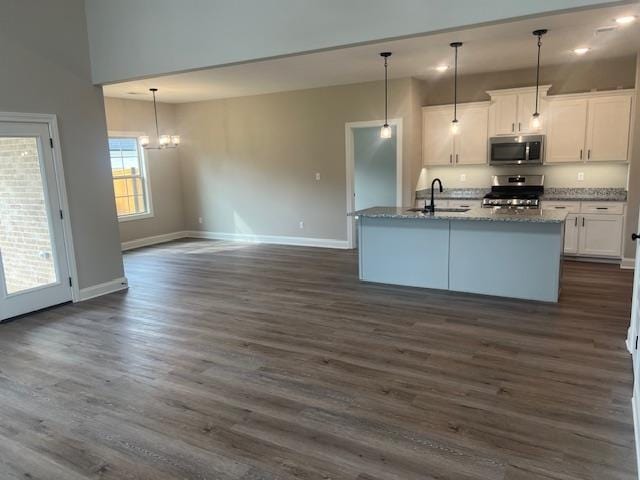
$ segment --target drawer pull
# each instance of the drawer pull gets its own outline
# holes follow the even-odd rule
[[[556,206],[553,208],[558,209],[566,209],[566,206]]]
[[[597,210],[608,210],[608,207],[596,207]]]

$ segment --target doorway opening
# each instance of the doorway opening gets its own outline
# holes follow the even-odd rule
[[[387,120],[392,129],[392,137],[387,139],[380,138],[380,130],[383,120],[347,123],[345,127],[346,145],[347,200],[347,214],[354,211],[377,206],[402,206],[403,200],[402,153],[403,134],[402,127],[402,118]],[[355,218],[347,215],[347,236],[349,248],[355,248],[356,240]]]

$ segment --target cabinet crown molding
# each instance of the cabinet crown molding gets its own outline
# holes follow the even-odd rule
[[[531,87],[524,87],[493,90],[489,90],[485,92],[491,97],[503,95],[509,95],[536,92],[536,86]],[[539,94],[544,97],[548,92],[552,85],[548,84],[549,85],[539,85]]]
[[[625,96],[630,96],[635,98],[635,89],[617,89],[615,90],[606,90],[583,92],[564,94],[551,95],[546,97],[547,101],[574,99],[584,99],[602,97]]]

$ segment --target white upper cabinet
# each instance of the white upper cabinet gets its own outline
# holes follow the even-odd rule
[[[544,118],[545,100],[550,84],[539,87],[539,98],[538,110],[541,114],[541,126],[535,129],[532,123],[534,114],[536,110],[536,87],[519,88],[506,90],[496,90],[486,92],[491,96],[490,117],[490,125],[489,132],[490,136],[530,134],[542,133],[544,129]]]
[[[578,162],[583,161],[627,161],[631,121],[632,93],[627,90],[616,93],[608,92],[607,94],[593,93],[578,95],[569,95],[551,99],[548,103],[547,112],[547,130],[546,163]]]
[[[575,162],[582,160],[585,154],[584,149],[587,125],[587,115],[588,99],[558,99],[549,102],[545,117],[547,134],[546,151],[546,163]]]
[[[536,99],[535,91],[531,92],[518,94],[517,133],[530,134],[535,134],[541,132],[542,126],[536,128],[532,125],[533,119],[533,115],[536,110],[535,97]],[[539,112],[543,112],[542,98],[541,98],[538,106]],[[545,118],[541,116],[540,118],[542,122]]]
[[[493,100],[492,109],[494,121],[494,130],[496,135],[508,135],[516,133],[516,132],[518,97],[515,93],[511,95],[500,95]]]
[[[481,105],[479,106],[461,106],[458,111],[458,116],[460,124],[459,132],[454,139],[454,163],[467,165],[487,163],[488,141],[488,105]]]
[[[423,108],[423,163],[426,165],[446,165],[453,163],[453,136],[451,132],[451,124],[453,117],[453,106],[447,107],[427,108]]]
[[[427,107],[423,108],[423,165],[487,164],[488,122],[488,106],[486,102],[460,105],[458,109],[459,133],[454,136],[451,131],[451,123],[453,119],[453,106],[448,106]]]
[[[586,144],[588,161],[628,161],[628,153],[632,98],[629,94],[624,96],[606,96],[589,99],[589,107]]]

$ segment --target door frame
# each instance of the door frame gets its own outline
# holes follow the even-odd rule
[[[80,301],[80,294],[74,245],[73,240],[69,206],[62,157],[62,152],[57,117],[55,114],[22,113],[18,112],[0,112],[0,122],[25,123],[39,123],[47,125],[50,137],[53,143],[52,153],[55,177],[60,203],[59,208],[62,212],[63,217],[62,219],[63,239],[67,260],[69,273],[72,279],[71,293],[72,301],[76,302]]]
[[[354,240],[355,238],[355,217],[348,215],[355,210],[355,157],[354,130],[360,128],[380,127],[386,122],[382,118],[381,120],[350,122],[345,123],[346,173],[346,210],[347,242],[349,250],[355,248]],[[396,206],[401,207],[403,203],[403,118],[394,118],[387,120],[388,125],[396,127]]]

